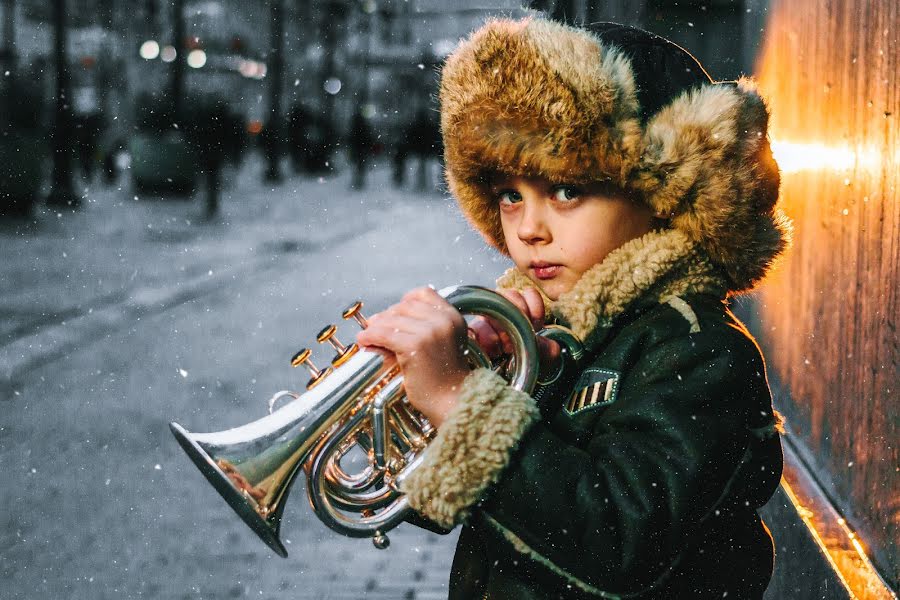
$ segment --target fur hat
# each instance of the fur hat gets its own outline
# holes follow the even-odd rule
[[[636,28],[603,22],[581,29],[530,16],[521,20],[491,20],[471,35],[448,58],[442,70],[440,101],[447,180],[465,215],[493,247],[507,254],[497,207],[490,194],[488,175],[493,172],[544,177],[564,183],[610,182],[669,219],[671,226],[684,232],[692,243],[698,243],[727,275],[732,292],[749,289],[761,278],[789,240],[789,223],[775,208],[780,180],[767,135],[768,111],[751,80],[715,84],[691,54],[665,39]]]

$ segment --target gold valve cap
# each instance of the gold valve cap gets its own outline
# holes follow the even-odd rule
[[[345,319],[349,319],[354,317],[361,310],[363,306],[363,302],[360,300],[351,304],[343,311],[342,316]]]
[[[296,367],[301,365],[308,360],[311,354],[311,350],[308,348],[303,348],[294,355],[291,360],[291,366]]]
[[[327,341],[335,334],[336,330],[336,325],[332,324],[325,327],[317,334],[316,338],[319,343],[323,343]]]
[[[310,379],[307,384],[307,389],[310,390],[323,381],[325,377],[331,374],[334,370],[330,367],[328,367],[319,372],[319,373]]]
[[[343,352],[339,352],[332,360],[332,365],[336,368],[341,366],[355,354],[359,350],[359,346],[355,343],[345,348]]]

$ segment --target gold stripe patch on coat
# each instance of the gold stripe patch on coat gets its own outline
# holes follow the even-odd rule
[[[565,410],[570,414],[575,414],[586,409],[607,406],[615,401],[618,388],[619,374],[612,370],[592,368],[586,370],[582,375],[573,393],[565,404]]]

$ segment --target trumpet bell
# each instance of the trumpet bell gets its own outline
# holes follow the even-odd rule
[[[263,541],[269,547],[281,557],[287,557],[287,551],[280,539],[280,530],[281,514],[284,504],[278,503],[276,509],[264,518],[253,506],[248,497],[248,491],[240,489],[235,482],[235,476],[233,472],[230,478],[200,443],[195,440],[190,433],[177,423],[171,421],[170,429],[183,449],[214,488],[240,517]]]
[[[302,395],[279,391],[273,398],[289,395],[297,398],[262,418],[239,427],[217,432],[205,433],[190,432],[176,422],[170,423],[170,428],[181,446],[207,479],[232,508],[270,548],[284,558],[287,552],[279,537],[281,516],[291,483],[320,440],[358,406],[359,394],[387,375],[383,358],[375,353],[359,351],[332,375]]]

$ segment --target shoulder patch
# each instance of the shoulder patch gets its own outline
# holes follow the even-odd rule
[[[573,415],[586,410],[610,405],[616,400],[620,376],[618,372],[607,369],[597,368],[588,368],[583,372],[576,385],[572,394],[567,401],[564,407],[567,413]]]

